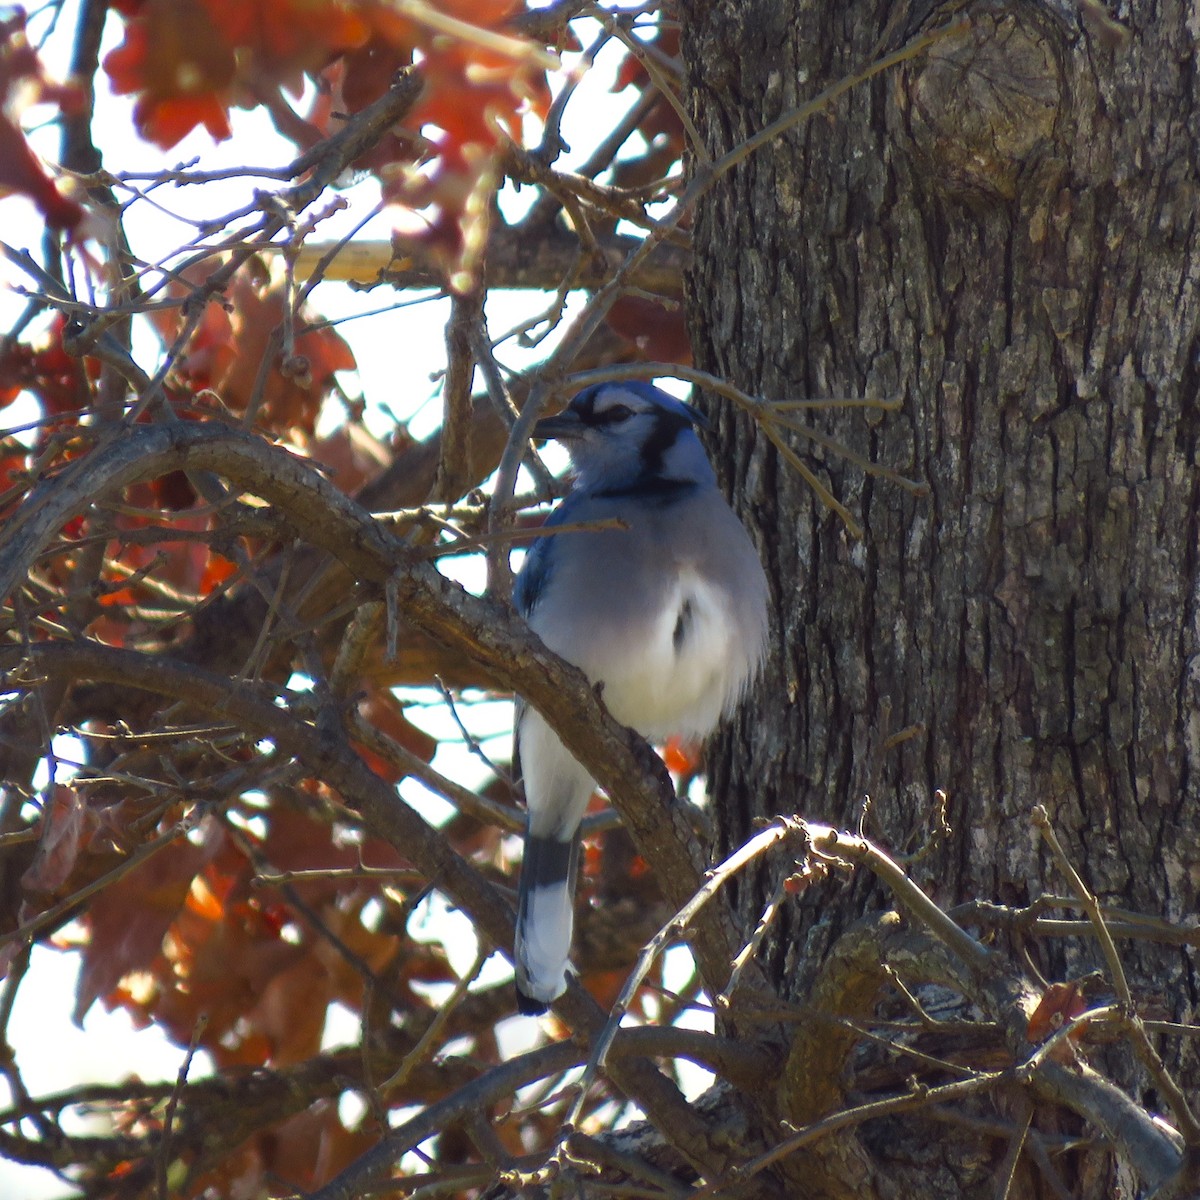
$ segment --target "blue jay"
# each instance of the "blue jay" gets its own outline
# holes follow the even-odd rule
[[[767,582],[753,543],[717,488],[715,475],[693,427],[707,424],[699,411],[646,383],[599,383],[580,392],[560,415],[539,421],[533,436],[565,443],[576,478],[567,496],[551,514],[545,527],[619,519],[627,528],[562,533],[536,540],[515,583],[514,603],[547,646],[588,675],[614,717],[652,741],[676,734],[701,739],[735,706],[764,659],[767,630]],[[520,1012],[537,1014],[564,992],[571,944],[579,826],[595,784],[536,710],[521,706],[516,719],[516,748],[527,801],[527,830],[519,887],[514,960]]]

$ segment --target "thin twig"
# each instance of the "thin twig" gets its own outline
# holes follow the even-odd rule
[[[805,826],[793,818],[777,817],[767,828],[750,839],[716,868],[710,870],[704,883],[687,903],[660,929],[643,949],[615,1004],[602,1032],[595,1042],[587,1065],[578,1085],[578,1094],[564,1122],[564,1131],[572,1131],[582,1112],[588,1091],[600,1069],[634,997],[657,957],[670,943],[682,936],[697,915],[722,887],[749,863],[781,842],[807,836]]]
[[[1034,1115],[1034,1107],[1028,1096],[1023,1096],[1025,1115],[1020,1127],[1010,1141],[1004,1160],[997,1173],[995,1200],[1009,1200],[1021,1154],[1026,1144]]]
[[[993,960],[993,954],[958,925],[911,880],[897,862],[869,841],[854,837],[830,827],[808,821],[806,825],[813,851],[834,858],[843,857],[861,863],[887,885],[900,904],[911,912],[972,970],[985,970]]]
[[[468,751],[476,757],[499,779],[511,784],[508,774],[495,764],[488,756],[478,741],[467,727],[460,716],[456,702],[451,691],[439,676],[434,676],[434,683],[448,708],[452,718],[459,730]]]
[[[165,1110],[160,1144],[156,1159],[156,1176],[160,1200],[169,1200],[170,1152],[174,1116],[195,1055],[208,1022],[207,1014],[201,1013],[195,1021],[188,1046]]]
[[[494,825],[509,833],[519,834],[524,832],[526,822],[519,812],[484,795],[478,794],[448,778],[394,739],[377,729],[354,710],[346,716],[352,737],[439,795],[460,812],[486,824]]]
[[[697,162],[707,165],[711,162],[711,156],[687,109],[680,99],[661,66],[647,50],[646,46],[628,32],[621,18],[593,3],[587,5],[583,11],[601,24],[604,29],[623,43],[628,51],[640,64],[661,96],[670,106],[680,121]]]
[[[434,1017],[411,1051],[407,1054],[393,1074],[379,1085],[379,1092],[384,1094],[402,1087],[416,1066],[423,1062],[448,1021],[466,995],[471,984],[475,981],[491,953],[490,949],[481,945],[476,954],[473,964],[457,981],[449,996],[440,1004]]]
[[[959,1100],[991,1089],[1014,1078],[1012,1071],[977,1074],[967,1079],[866,1103],[843,1110],[801,1128],[768,1151],[731,1171],[729,1177],[700,1187],[689,1194],[689,1200],[702,1200],[728,1193],[733,1195],[749,1180],[796,1151],[838,1130],[854,1126],[879,1117]]]
[[[512,499],[515,492],[517,475],[532,436],[534,426],[550,393],[544,384],[534,382],[519,416],[512,426],[496,475],[496,480],[488,508],[488,532],[495,540],[489,546],[487,557],[487,587],[489,596],[504,602],[511,598],[513,579],[507,546],[497,535],[504,532],[510,520]]]
[[[197,825],[208,808],[204,805],[196,805],[186,816],[165,832],[139,848],[111,870],[77,889],[68,897],[14,929],[0,936],[0,948],[14,941],[31,944],[41,932],[54,927],[77,909],[83,902],[145,863],[156,854],[186,835]]]
[[[787,891],[789,877],[786,873],[781,875],[763,912],[750,940],[734,960],[732,972],[729,981],[721,994],[716,997],[715,1004],[718,1009],[727,1009],[731,1002],[731,998],[739,986],[746,966],[756,955],[763,939],[779,910]]]
[[[480,548],[490,546],[497,542],[513,545],[568,533],[589,533],[629,529],[627,520],[613,517],[584,522],[566,523],[549,527],[508,530],[495,534],[485,534],[474,536],[461,536],[454,542],[440,544],[426,549],[415,555],[416,559],[429,560],[467,553]]]
[[[841,504],[788,444],[775,426],[781,421],[772,414],[772,403],[752,396],[714,375],[694,368],[675,364],[650,364],[640,363],[609,366],[578,373],[571,377],[572,386],[583,387],[595,382],[634,378],[638,379],[666,376],[682,379],[732,400],[752,417],[766,436],[815,493],[822,503],[840,518],[853,538],[862,539],[862,528],[845,506]],[[844,451],[862,466],[869,466],[873,473],[888,474],[890,469],[876,467],[830,439],[826,439],[837,452]],[[906,486],[916,489],[924,486],[904,480]],[[845,401],[833,401],[836,406]]]
[[[1093,924],[1116,990],[1119,1006],[1140,1058],[1155,1079],[1176,1119],[1187,1146],[1194,1151],[1200,1148],[1200,1125],[1183,1092],[1151,1043],[1136,1009],[1121,959],[1098,901],[1076,870],[1054,832],[1045,807],[1036,805],[1031,818],[1050,849],[1058,866],[1083,904]]]

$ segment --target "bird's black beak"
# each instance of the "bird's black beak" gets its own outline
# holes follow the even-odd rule
[[[532,436],[540,440],[558,440],[569,441],[582,436],[583,423],[577,414],[570,409],[565,409],[560,414],[539,420],[535,425]]]

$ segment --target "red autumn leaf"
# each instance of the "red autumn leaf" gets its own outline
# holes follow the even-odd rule
[[[358,742],[351,742],[355,749],[362,758],[371,771],[389,783],[395,783],[404,777],[403,771],[397,767],[391,761]]]
[[[103,890],[95,897],[83,918],[89,932],[78,983],[74,1019],[79,1024],[96,999],[110,994],[127,973],[145,968],[161,954],[163,937],[183,907],[196,874],[212,851],[181,839],[158,851],[152,858]]]
[[[77,202],[63,195],[48,174],[26,140],[19,126],[21,112],[28,103],[51,103],[68,113],[79,111],[85,101],[82,89],[75,85],[58,85],[49,80],[36,53],[24,35],[25,14],[19,12],[0,23],[0,196],[19,194],[31,199],[52,228],[75,229],[84,218],[84,210]]]
[[[139,5],[125,5],[124,42],[105,57],[104,66],[117,93],[137,95],[134,118],[141,135],[167,149],[201,124],[218,141],[230,137],[229,111],[232,106],[253,106],[284,85],[299,95],[305,73],[318,70],[336,56],[363,44],[375,29],[400,31],[405,25],[380,0],[250,0],[147,0]]]
[[[405,959],[405,975],[407,979],[425,983],[447,983],[458,982],[458,978],[451,968],[442,947],[433,942],[419,946],[415,953],[411,948]]]
[[[272,1177],[286,1179],[290,1185],[307,1192],[323,1185],[378,1143],[378,1136],[374,1131],[361,1132],[349,1130],[341,1121],[336,1100],[322,1100],[261,1139],[265,1149],[265,1165]]]
[[[408,238],[444,269],[456,289],[467,286],[479,267],[498,160],[508,135],[518,137],[524,110],[545,114],[551,100],[543,66],[532,53],[524,57],[507,25],[521,8],[511,0],[457,0],[437,6],[440,14],[489,32],[508,35],[513,53],[500,52],[476,37],[464,37],[401,15],[381,0],[247,0],[235,5],[221,0],[149,0],[121,6],[126,15],[125,40],[104,59],[116,91],[136,95],[135,120],[142,135],[167,148],[200,124],[218,139],[230,136],[228,112],[231,105],[269,103],[272,91],[286,85],[298,93],[305,73],[313,74],[344,54],[350,57],[328,76],[326,85],[340,83],[350,112],[381,93],[394,70],[420,52],[425,91],[408,120],[410,127],[434,126],[435,163],[425,175],[385,183],[385,194],[411,208],[429,209],[423,231]],[[368,165],[383,175],[397,161],[408,161],[412,151],[390,138],[391,164],[375,154]]]
[[[425,762],[431,761],[438,747],[438,741],[409,722],[399,701],[386,689],[377,688],[361,701],[359,707],[360,715],[372,726]],[[403,771],[390,761],[378,755],[359,743],[354,744],[374,772],[393,784],[403,777]]]
[[[48,415],[73,413],[91,403],[89,380],[99,377],[100,364],[93,358],[79,359],[67,353],[63,345],[66,318],[59,313],[34,345],[14,341],[0,348],[0,408],[11,402],[22,391],[29,391],[40,399]],[[41,430],[43,438],[50,432],[47,426]]]
[[[215,388],[225,376],[235,360],[238,352],[231,315],[221,303],[208,303],[195,330],[189,339],[176,368],[177,373],[197,390]],[[178,315],[166,310],[161,310],[151,315],[169,347],[174,340],[181,323]],[[171,289],[178,295],[182,288]],[[203,282],[202,277],[194,282]]]
[[[281,1182],[288,1193],[313,1191],[327,1182],[362,1154],[378,1144],[378,1134],[350,1131],[341,1121],[336,1100],[321,1100],[304,1111],[260,1132],[222,1160],[219,1166],[191,1180],[188,1196],[255,1196],[267,1194],[267,1179],[272,1183],[271,1195]]]
[[[335,843],[331,826],[311,813],[295,806],[275,803],[266,818],[266,833],[261,846],[263,857],[276,869],[289,872],[308,872],[355,867],[360,863],[357,847]],[[307,903],[319,903],[336,895],[342,886],[340,881],[317,877],[296,884]]]
[[[649,144],[661,136],[677,147],[676,158],[683,148],[683,126],[675,107],[662,96],[643,117],[638,128]],[[633,86],[643,90],[656,88],[641,61],[632,54],[627,54],[619,67],[611,91],[618,92]],[[657,54],[669,60],[677,60],[680,54],[680,28],[676,25],[657,29],[653,38],[647,40],[648,54]],[[668,69],[665,73],[670,79],[671,73]]]
[[[153,1020],[178,1041],[186,1043],[201,1012],[208,1018],[201,1040],[219,1066],[281,1064],[306,1058],[319,1049],[326,1011],[335,999],[355,1008],[362,1002],[363,978],[324,938],[311,937],[306,919],[297,922],[303,931],[299,939],[284,933],[297,918],[268,891],[250,888],[252,868],[240,849],[227,840],[195,879],[161,941],[161,952],[143,967],[144,980],[111,993],[110,1002],[120,1003],[141,1020]],[[294,883],[328,934],[374,971],[382,972],[400,950],[395,934],[366,928],[361,914],[376,885],[364,879],[356,895],[342,878]],[[268,835],[261,846],[271,865],[292,871],[358,865],[359,848],[333,845],[330,827],[297,810],[277,807],[270,812]],[[387,856],[373,840],[361,849],[374,862]]]
[[[678,736],[671,736],[666,742],[663,752],[663,760],[669,771],[678,775],[693,775],[699,768],[701,761],[698,744]]]
[[[644,87],[651,83],[650,78],[640,60],[632,54],[627,53],[618,69],[611,90],[616,93],[631,86]],[[680,52],[680,27],[676,24],[656,28],[653,38],[645,39],[645,44],[659,55],[667,59],[678,59]]]
[[[410,39],[397,33],[391,36],[375,33],[368,41],[331,63],[320,75],[317,96],[306,117],[309,123],[327,134],[333,131],[330,120],[331,113],[356,113],[386,93],[397,71],[413,61],[413,44]],[[383,180],[396,175],[399,169],[413,162],[420,153],[418,139],[388,133],[352,163],[352,170],[373,173]]]
[[[0,347],[0,409],[5,408],[14,401],[27,386],[33,352],[30,347],[22,343],[6,339]]]
[[[216,141],[231,136],[225,93],[233,77],[234,61],[231,50],[217,41],[201,5],[162,0],[152,1],[136,21],[127,24],[124,42],[105,57],[104,67],[117,94],[140,93],[133,114],[140,135],[167,149],[201,124]]]
[[[346,112],[358,112],[387,91],[397,70],[412,63],[413,47],[403,40],[374,33],[367,41],[344,56],[338,71],[341,102]]]
[[[297,333],[290,357],[284,361],[272,336],[284,323],[288,301],[283,283],[271,281],[264,273],[254,276],[241,271],[228,286],[227,307],[210,302],[199,326],[176,361],[175,375],[197,389],[212,389],[229,411],[240,415],[257,403],[260,422],[279,435],[298,429],[311,436],[322,404],[332,385],[336,371],[352,369],[357,365],[350,347],[335,329],[327,327]],[[155,321],[168,346],[173,342],[180,325],[179,314],[171,310],[161,310]],[[197,273],[187,281],[197,284],[221,262],[213,259],[205,273]],[[273,359],[264,378],[260,380],[260,366],[267,354]],[[303,331],[304,311],[294,314],[295,325]],[[187,285],[177,284],[172,293],[184,295]]]
[[[335,936],[373,971],[390,979],[393,1003],[400,1009],[420,1007],[422,1003],[409,985],[413,979],[429,982],[450,982],[456,980],[438,947],[415,946],[410,942],[399,939],[390,931],[378,931],[367,927],[363,920],[363,907],[369,898],[364,891],[360,902],[348,911],[344,909],[345,899],[327,906],[323,914]],[[323,940],[314,943],[314,956],[328,976],[331,1000],[336,1000],[352,1011],[360,1011],[364,998],[364,980],[362,974],[349,963],[344,956],[333,951],[327,942]],[[402,970],[394,972],[391,965],[402,954]]]
[[[57,785],[43,815],[38,848],[33,861],[22,877],[22,885],[29,891],[48,893],[58,892],[72,874],[80,851],[96,827],[96,820],[78,790],[64,785]]]
[[[105,57],[104,67],[117,94],[138,94],[133,117],[142,137],[168,149],[198,125],[203,125],[214,139],[221,140],[231,135],[227,112],[236,64],[233,48],[221,40],[205,5],[197,0],[147,0],[126,23],[124,42]]]
[[[635,854],[631,860],[629,866],[629,879],[634,880],[643,878],[649,875],[650,871],[649,865],[643,857],[639,854]]]
[[[426,174],[411,174],[384,188],[385,196],[411,210],[422,210],[425,223],[420,229],[398,227],[395,237],[398,253],[420,252],[445,274],[452,289],[462,291],[472,286],[481,263],[499,160],[508,137],[519,137],[522,114],[527,110],[544,116],[548,110],[550,97],[545,72],[531,52],[527,57],[483,48],[478,41],[448,35],[421,40],[424,92],[406,122],[414,127],[433,126],[428,136],[437,153]],[[460,2],[440,4],[445,14],[480,28],[511,36],[505,28],[518,9],[506,0],[472,3]]]
[[[224,42],[238,49],[239,73],[244,79],[268,85],[281,82],[298,95],[303,85],[302,74],[323,67],[334,56],[363,44],[369,38],[380,5],[367,0],[351,3],[340,0],[249,0],[235,5],[223,0],[204,0]]]
[[[206,595],[216,583],[233,573],[235,566],[201,541],[172,541],[168,529],[163,529],[164,541],[161,545],[122,543],[119,537],[109,544],[108,558],[134,571],[153,565],[153,577],[172,586],[176,591],[190,595]],[[147,509],[170,509],[157,485],[160,481],[131,485],[124,497],[129,504]],[[198,534],[206,532],[211,524],[209,517],[184,510],[172,514],[170,529]],[[115,522],[120,530],[143,530],[158,523],[136,514],[121,514]],[[138,584],[141,589],[137,594],[153,600],[153,592]],[[178,498],[184,498],[181,487],[176,494]],[[182,485],[190,489],[185,477]]]
[[[356,422],[348,421],[326,436],[313,441],[308,448],[308,455],[329,469],[330,479],[345,493],[354,494],[365,484],[378,476],[391,462],[392,456],[387,447]]]
[[[588,971],[582,979],[582,983],[587,991],[606,1012],[611,1011],[622,991],[628,979],[629,972],[627,968]]]
[[[438,9],[445,14],[464,22],[490,29],[498,29],[518,14],[522,9],[522,5],[515,0],[439,0]]]
[[[13,441],[0,442],[0,521],[4,518],[20,500],[25,488],[27,477],[27,454],[24,448],[17,447]]]
[[[201,1012],[208,1018],[202,1042],[219,1065],[263,1063],[271,1054],[270,1038],[243,1020],[274,977],[307,954],[306,949],[282,938],[282,925],[268,905],[242,898],[252,870],[239,852],[223,865],[211,862],[195,880],[162,940],[162,953],[149,967],[157,985],[149,995],[118,994],[115,999],[133,1012],[162,1026],[175,1040],[186,1044]]]
[[[256,1001],[242,1016],[246,1025],[265,1042],[268,1057],[274,1066],[283,1066],[304,1061],[319,1052],[328,1008],[332,998],[331,979],[309,953],[291,962],[267,981]]]
[[[136,591],[129,587],[125,587],[114,590],[103,592],[98,596],[98,602],[101,607],[122,607],[134,605],[137,601]]]
[[[84,218],[84,210],[78,203],[62,195],[55,183],[47,174],[21,132],[6,116],[0,114],[0,198],[11,195],[24,195],[32,200],[51,228],[74,229]]]
[[[119,1162],[107,1173],[106,1178],[112,1180],[119,1180],[124,1178],[131,1174],[140,1163],[135,1163],[131,1160],[123,1160]]]
[[[606,321],[613,330],[636,345],[639,353],[649,360],[690,365],[692,361],[691,345],[681,304],[670,304],[641,296],[626,295],[618,298],[609,310]]]
[[[17,108],[43,103],[53,104],[70,116],[83,110],[85,103],[84,90],[77,84],[60,84],[52,81],[46,73],[35,50],[24,35],[25,15],[18,9],[15,15],[0,23],[0,94],[7,110],[10,106]],[[22,95],[16,97],[19,83]]]
[[[235,563],[225,558],[215,551],[210,551],[205,558],[204,570],[198,586],[198,595],[207,596],[217,587],[233,576],[238,569]]]
[[[1077,981],[1050,983],[1034,1011],[1029,1017],[1027,1027],[1027,1037],[1030,1042],[1040,1043],[1073,1018],[1086,1011],[1087,1002]]]
[[[361,864],[382,868],[402,867],[406,863],[389,843],[372,838],[366,839],[360,846],[342,844],[335,840],[333,830],[329,823],[300,808],[278,803],[271,807],[267,820],[267,829],[261,848],[264,857],[276,869],[295,872],[357,867]],[[315,877],[295,884],[308,903],[318,903],[337,896],[345,886],[344,880]]]

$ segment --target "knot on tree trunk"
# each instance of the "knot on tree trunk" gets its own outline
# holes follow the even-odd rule
[[[955,30],[950,31],[910,69],[897,75],[896,100],[911,140],[910,147],[924,175],[935,189],[962,200],[991,202],[1015,198],[1019,177],[1051,141],[1062,100],[1063,80],[1059,61],[1047,31],[1026,25],[1014,13],[977,13]]]

